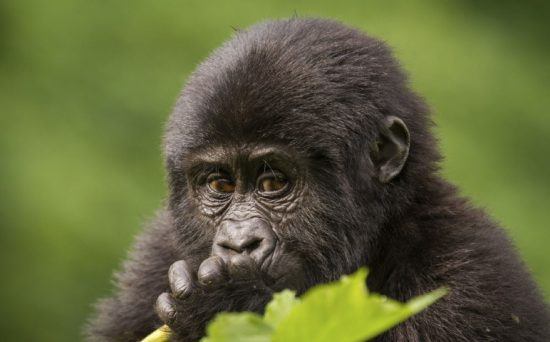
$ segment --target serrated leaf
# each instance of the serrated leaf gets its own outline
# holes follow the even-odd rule
[[[298,304],[301,301],[295,296],[295,292],[290,290],[286,290],[275,294],[273,298],[269,303],[266,308],[264,319],[265,322],[274,328],[276,328],[283,319],[290,313],[294,306]]]
[[[445,291],[436,291],[412,300],[409,304],[402,304],[398,302],[376,294],[368,294],[365,283],[367,271],[362,269],[352,275],[344,278],[339,282],[315,287],[306,293],[300,302],[279,325],[275,331],[272,340],[276,342],[299,341],[341,341],[339,342],[366,340],[374,337],[423,309],[445,294]]]

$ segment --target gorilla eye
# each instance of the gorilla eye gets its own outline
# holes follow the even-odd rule
[[[212,174],[208,177],[207,181],[209,188],[214,191],[220,193],[230,193],[234,192],[235,188],[235,182],[227,176],[222,174]]]
[[[280,191],[286,188],[288,184],[288,180],[282,173],[278,172],[267,172],[259,176],[258,183],[258,190],[265,193],[276,192]]]

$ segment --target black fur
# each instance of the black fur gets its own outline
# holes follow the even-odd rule
[[[263,23],[238,33],[201,64],[190,79],[176,105],[167,126],[165,155],[170,189],[169,203],[139,238],[121,272],[116,275],[117,290],[113,297],[100,302],[87,330],[89,340],[112,341],[137,341],[163,323],[154,312],[155,301],[161,293],[170,291],[167,274],[171,263],[184,259],[194,271],[210,254],[216,228],[197,213],[196,201],[184,170],[188,156],[209,146],[246,146],[262,143],[281,145],[296,157],[296,168],[307,184],[297,196],[295,213],[281,221],[277,237],[286,246],[276,261],[301,280],[289,284],[301,293],[314,284],[335,280],[365,264],[371,270],[368,283],[370,289],[403,301],[442,286],[449,286],[450,294],[425,311],[379,337],[378,341],[550,341],[550,318],[542,297],[506,235],[485,213],[475,208],[438,174],[439,153],[430,130],[432,125],[426,105],[408,87],[406,78],[385,44],[333,21],[295,18],[288,20]],[[218,311],[237,310],[262,311],[272,292],[268,287],[252,292],[241,286],[206,291],[176,304],[178,318],[171,322],[177,339],[192,340],[201,337],[206,322]],[[400,118],[410,130],[410,155],[401,173],[388,183],[377,182],[371,156],[373,145],[384,128],[383,119],[390,115]]]

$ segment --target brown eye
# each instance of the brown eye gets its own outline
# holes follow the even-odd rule
[[[227,178],[223,178],[218,176],[218,177],[210,179],[208,182],[208,186],[213,190],[217,192],[224,193],[230,193],[234,192],[235,188],[235,182]]]
[[[288,180],[282,175],[274,174],[270,173],[265,175],[260,176],[258,188],[260,192],[275,192],[279,191],[283,189],[287,186]]]

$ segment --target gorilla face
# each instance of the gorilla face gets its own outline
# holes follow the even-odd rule
[[[236,260],[253,263],[258,270],[266,284],[276,289],[281,289],[285,287],[300,288],[303,283],[304,263],[298,251],[286,246],[298,243],[299,239],[289,239],[290,231],[301,230],[307,236],[307,228],[298,223],[296,217],[304,214],[299,211],[306,189],[305,180],[298,164],[293,155],[277,146],[263,145],[236,147],[209,146],[208,150],[195,153],[191,157],[185,171],[189,187],[189,196],[193,204],[193,210],[210,232],[211,241],[211,258],[220,259],[226,264]],[[208,269],[204,278],[219,276],[220,270]]]
[[[300,146],[317,146],[306,137],[292,137],[286,132],[287,141],[273,137],[284,135],[273,128],[269,138],[253,137],[252,141],[233,140],[230,133],[217,132],[213,134],[199,130],[205,144],[197,145],[168,162],[172,188],[171,207],[184,237],[191,235],[201,241],[202,251],[209,250],[210,254],[199,264],[198,279],[205,284],[228,282],[228,266],[245,270],[243,277],[259,276],[264,284],[274,290],[289,288],[302,292],[312,285],[336,279],[342,274],[349,273],[364,263],[367,257],[365,246],[369,241],[369,225],[363,211],[356,206],[355,191],[368,191],[371,180],[358,179],[355,171],[343,169],[337,162],[344,157],[336,154],[331,156],[320,148],[305,149]],[[408,132],[403,122],[395,117],[386,119],[385,129],[368,155],[368,164],[360,158],[347,165],[363,165],[369,168],[358,172],[380,177],[382,183],[397,175],[405,162],[408,150]],[[261,118],[252,118],[250,113],[246,120],[254,122]],[[221,144],[215,142],[220,138],[225,141]],[[184,240],[181,245],[190,245]]]

